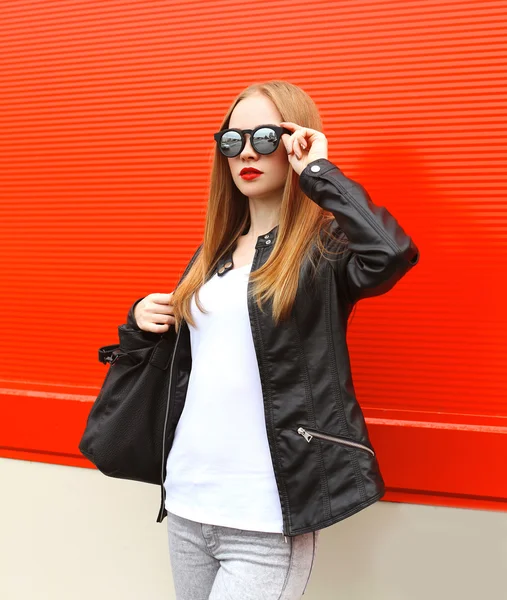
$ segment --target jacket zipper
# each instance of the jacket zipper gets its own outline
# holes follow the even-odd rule
[[[171,392],[173,368],[177,347],[183,325],[183,321],[182,321],[179,328],[172,357],[169,376],[168,395],[166,405],[166,410],[164,426],[163,430],[162,451],[161,478],[161,503],[157,519],[157,523],[162,521],[162,515],[165,505],[165,499],[166,495],[164,486],[165,472],[165,450],[167,426],[169,413]]]
[[[287,512],[289,509],[289,501],[281,482],[281,476],[278,468],[279,464],[278,450],[276,444],[273,434],[274,428],[272,409],[269,421],[266,412],[266,408],[264,405],[264,410],[266,421],[268,443],[272,459],[274,472],[278,475],[275,478],[280,499],[280,501],[285,507]],[[254,323],[252,333],[254,344],[255,347],[258,337],[258,331],[260,331],[260,327],[258,318],[256,302],[252,301],[253,311],[253,319]],[[251,271],[255,271],[259,262],[263,248],[262,246],[255,249],[255,254],[252,263]],[[283,517],[283,530],[282,534],[286,544],[287,540],[285,533],[289,528],[288,516]],[[262,368],[259,373],[262,382],[262,376],[265,361],[262,349],[260,356],[262,364]]]
[[[375,452],[368,447],[360,443],[352,441],[322,433],[311,430],[304,429],[303,427],[298,427],[297,433],[303,436],[306,440],[309,443],[313,437],[325,439],[334,442],[358,448],[366,451],[370,453],[375,457]]]
[[[157,522],[161,522],[165,504],[165,499],[166,497],[164,485],[165,473],[165,447],[168,417],[170,410],[170,403],[172,380],[173,366],[178,343],[183,325],[183,319],[182,319],[175,343],[170,367],[168,393],[164,426],[163,430],[162,451],[161,480],[161,503],[156,523]],[[203,245],[202,243],[193,255],[176,286],[178,287],[189,271],[201,250]]]

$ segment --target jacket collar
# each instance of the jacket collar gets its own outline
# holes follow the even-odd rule
[[[216,271],[218,276],[222,276],[233,268],[233,260],[232,256],[237,244],[236,244],[226,253],[221,257],[217,263]],[[255,248],[257,249],[271,246],[275,243],[279,227],[277,224],[272,230],[265,234],[258,236]]]

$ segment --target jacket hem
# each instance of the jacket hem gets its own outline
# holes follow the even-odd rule
[[[365,508],[373,504],[379,500],[385,495],[386,491],[384,488],[382,491],[364,501],[348,511],[324,520],[310,526],[292,530],[293,531],[284,534],[291,537],[293,536],[318,530],[332,525],[359,512]]]

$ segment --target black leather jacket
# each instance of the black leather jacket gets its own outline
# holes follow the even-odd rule
[[[363,187],[345,176],[340,169],[326,158],[310,162],[299,176],[300,186],[307,196],[335,217],[332,225],[336,232],[349,238],[346,253],[320,261],[316,279],[309,282],[309,270],[302,267],[296,301],[289,321],[275,328],[268,309],[263,315],[253,300],[248,300],[251,328],[261,381],[268,439],[282,510],[284,535],[291,536],[327,527],[356,513],[380,499],[385,494],[385,486],[362,412],[355,395],[346,340],[347,320],[354,303],[363,298],[385,293],[418,262],[418,248],[386,208],[373,204]],[[192,361],[188,325],[183,321],[176,338],[169,377],[168,412],[165,427],[160,509],[156,522],[162,522],[166,514],[163,482],[167,457],[173,442],[175,429],[184,407]],[[267,261],[276,242],[277,227],[258,237],[252,267],[254,271]],[[231,267],[233,250],[219,261],[214,272],[223,277]],[[128,323],[135,328],[134,309],[140,297],[132,306],[128,315]],[[198,246],[181,279],[185,276],[202,246]],[[227,364],[217,376],[227,377]]]

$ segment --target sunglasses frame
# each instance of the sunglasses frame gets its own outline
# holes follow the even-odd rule
[[[250,133],[251,144],[254,150],[259,154],[264,155],[268,155],[276,151],[281,141],[281,136],[285,133],[292,135],[293,132],[289,129],[271,124],[264,124],[258,126],[253,129],[245,129],[243,130],[235,128],[228,128],[215,133],[213,136],[217,144],[218,149],[220,153],[228,158],[233,158],[239,156],[243,150],[246,144],[246,133]],[[274,130],[278,138],[277,142],[273,149],[267,153],[259,152],[255,147],[253,142],[254,136],[256,131],[263,128],[269,128]],[[232,131],[239,133],[242,141],[240,150],[235,155],[231,156],[226,155],[221,149],[220,144],[222,136],[227,133]]]

